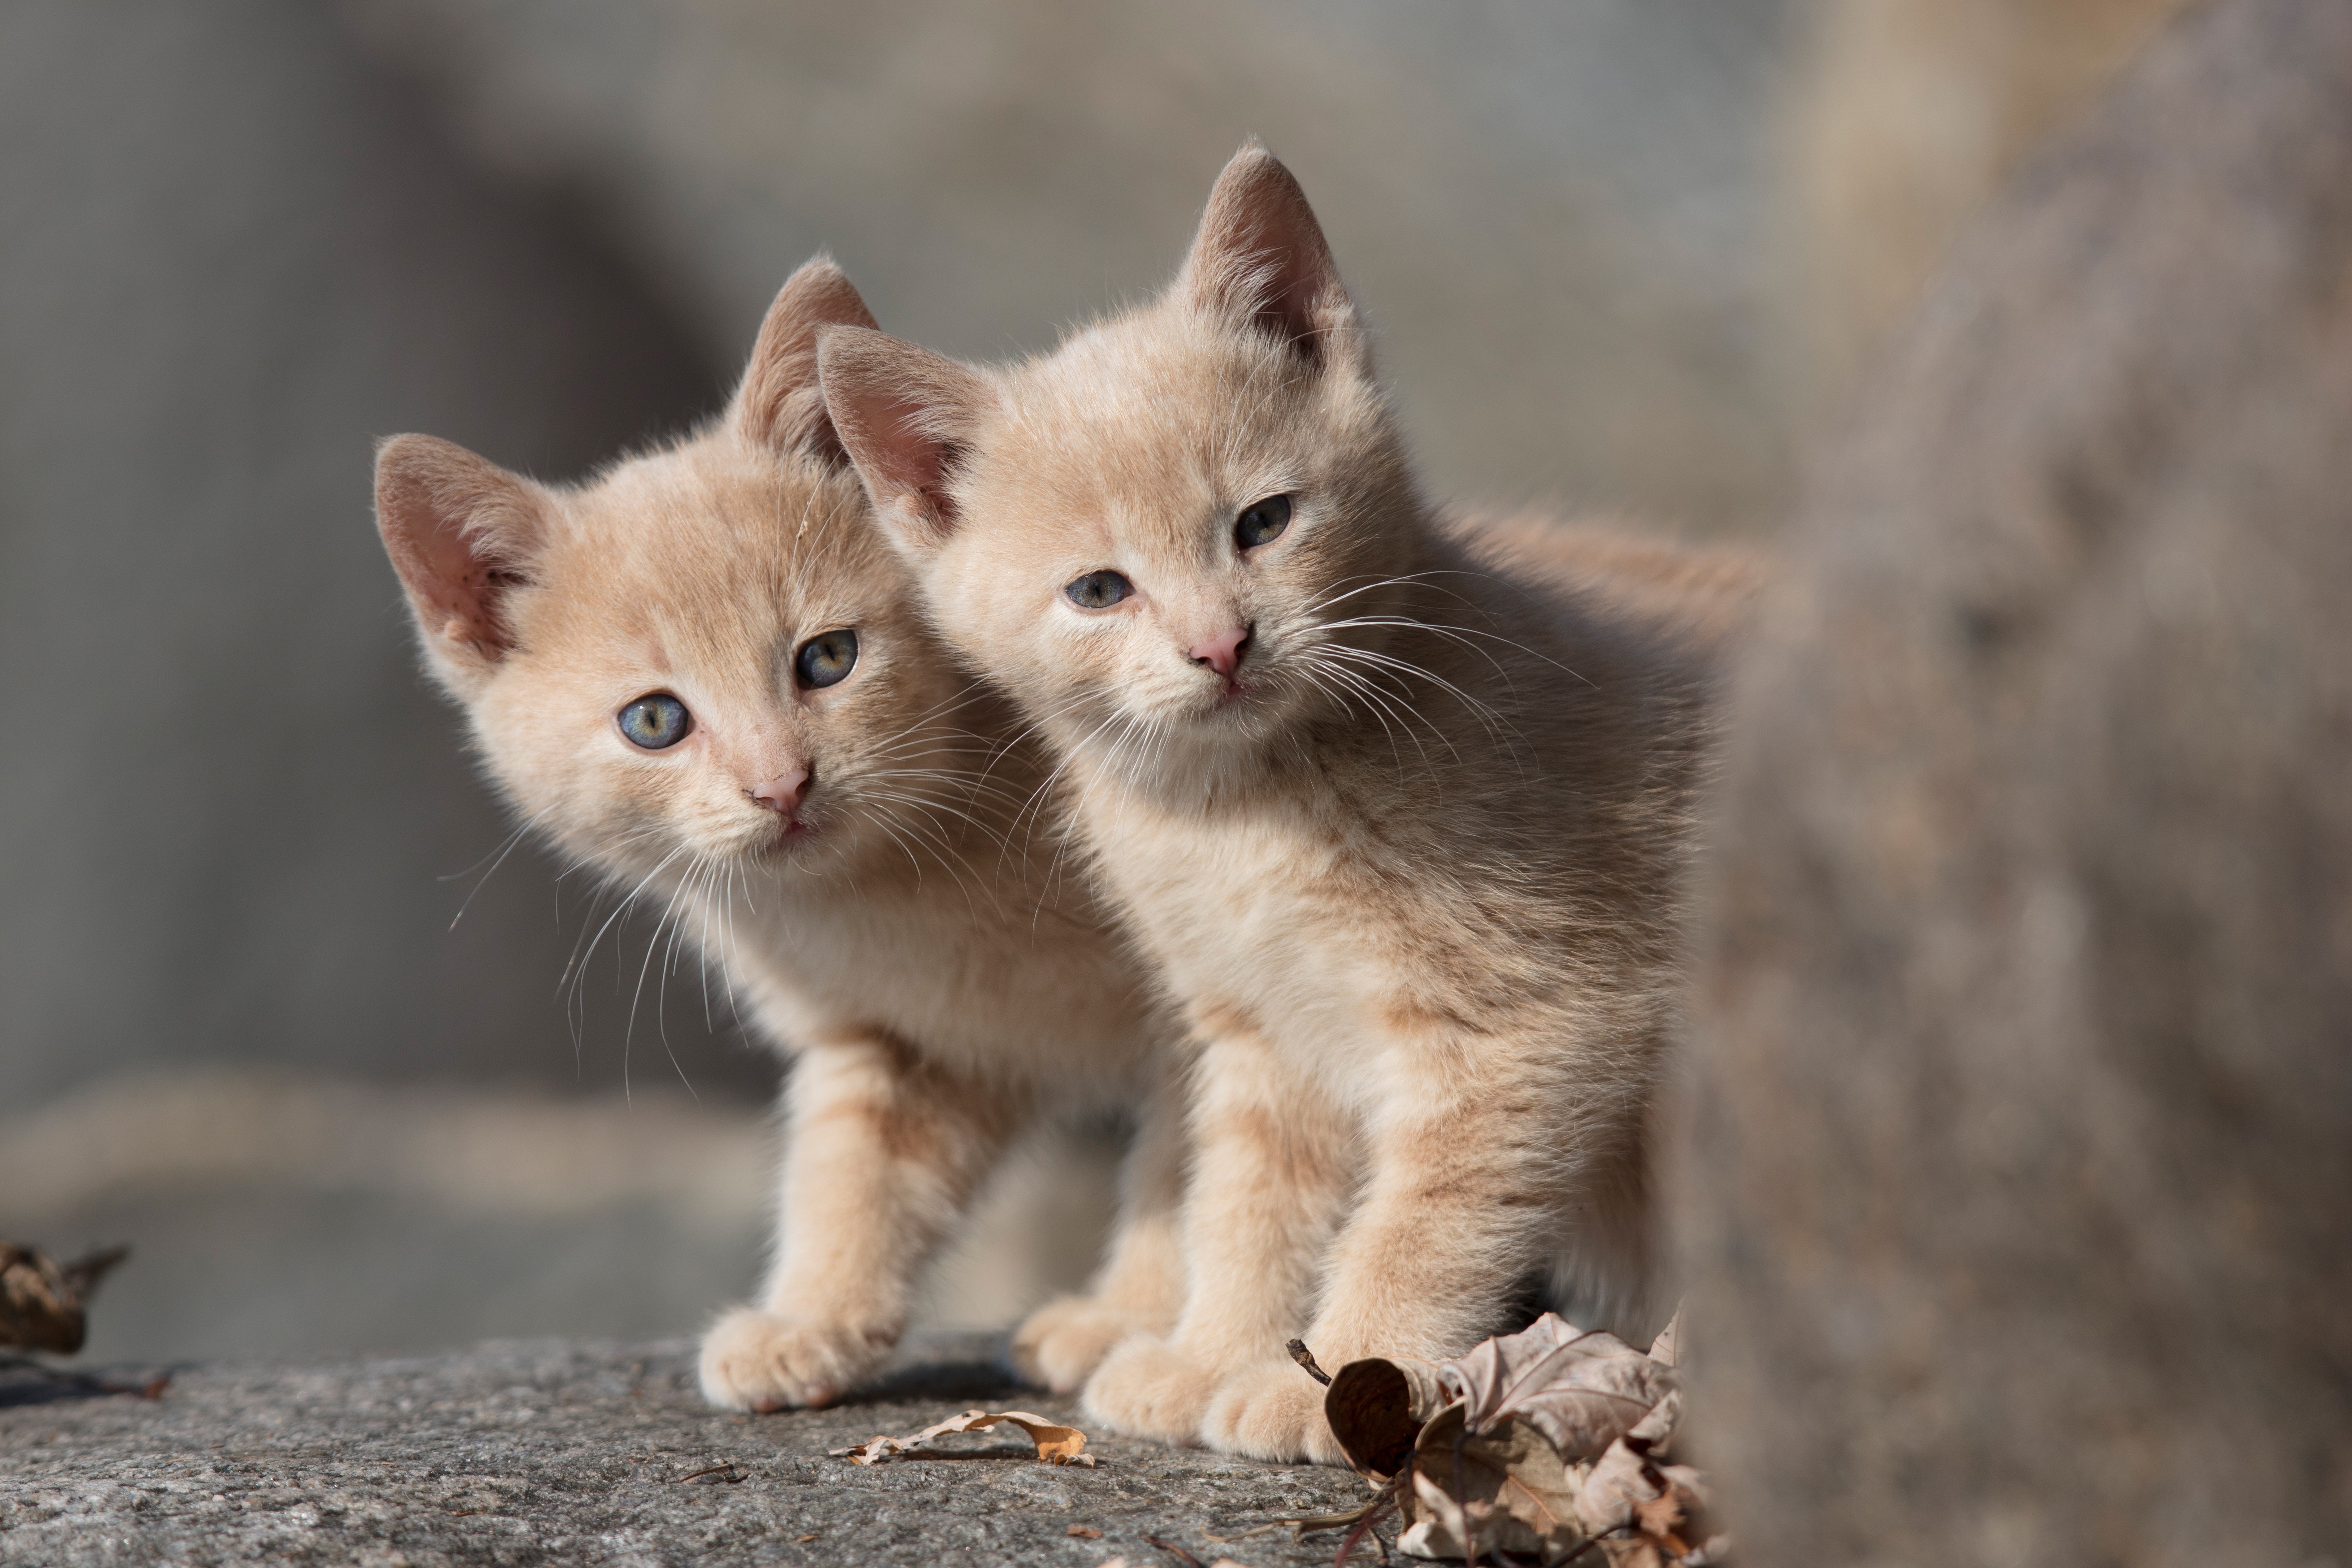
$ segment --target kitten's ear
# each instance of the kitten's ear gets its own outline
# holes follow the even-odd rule
[[[1264,145],[1252,139],[1233,157],[1218,178],[1174,290],[1200,309],[1258,325],[1276,334],[1313,363],[1361,363],[1364,348],[1360,324],[1320,226],[1297,179]]]
[[[993,402],[994,393],[980,371],[872,330],[831,326],[820,334],[821,375],[824,399],[840,438],[856,467],[885,530],[902,551],[919,554],[946,541],[959,521],[949,485],[952,470],[980,416]]]
[[[855,287],[830,258],[821,253],[799,268],[784,284],[764,317],[749,364],[726,414],[726,421],[752,443],[781,451],[802,451],[835,463],[846,459],[828,415],[818,382],[817,335],[828,324],[871,328],[877,324]]]
[[[545,539],[553,500],[541,488],[452,443],[417,434],[388,437],[378,447],[375,476],[377,520],[385,548],[404,584],[435,672],[459,695],[469,695],[515,645],[503,601],[514,587],[529,580],[530,566]]]

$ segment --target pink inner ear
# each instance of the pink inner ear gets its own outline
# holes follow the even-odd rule
[[[836,326],[823,332],[820,352],[824,393],[835,427],[856,463],[879,513],[901,544],[936,543],[950,531],[958,517],[948,485],[961,447],[952,432],[965,430],[992,395],[983,378],[968,367],[875,331]]]
[[[1322,230],[1303,191],[1286,168],[1262,147],[1251,145],[1231,160],[1212,195],[1181,282],[1198,297],[1249,318],[1290,342],[1311,360],[1326,357],[1325,335],[1343,323],[1349,302]]]
[[[876,451],[896,488],[915,495],[943,530],[955,520],[955,507],[945,484],[956,457],[956,447],[929,432],[927,407],[913,398],[899,396],[877,399],[872,427],[876,437]]]
[[[875,321],[854,286],[830,259],[821,255],[799,268],[772,301],[735,397],[731,418],[752,441],[779,449],[799,449],[829,460],[846,457],[827,415],[818,380],[817,333],[828,324],[874,328]]]
[[[505,594],[525,579],[524,554],[538,521],[538,506],[527,482],[453,445],[420,437],[402,437],[386,443],[379,458],[377,479],[378,523],[389,555],[425,627],[446,644],[469,648],[494,661],[511,648],[512,637],[500,610]]]

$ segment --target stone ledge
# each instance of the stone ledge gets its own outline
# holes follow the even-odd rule
[[[95,1565],[254,1562],[438,1568],[454,1564],[1043,1563],[1088,1568],[1120,1554],[1136,1563],[1179,1562],[1141,1539],[1157,1535],[1211,1562],[1223,1553],[1252,1564],[1328,1563],[1338,1537],[1274,1532],[1228,1549],[1211,1540],[1276,1516],[1345,1511],[1365,1500],[1364,1483],[1342,1470],[1264,1464],[1097,1435],[1097,1469],[1055,1468],[1025,1458],[977,1457],[858,1467],[824,1453],[880,1433],[904,1433],[976,1404],[1076,1417],[1072,1404],[1019,1388],[1003,1373],[992,1338],[943,1335],[915,1343],[857,1400],[828,1411],[752,1417],[710,1412],[694,1391],[690,1344],[519,1342],[434,1357],[182,1368],[159,1400],[72,1393],[0,1372],[0,1564]],[[741,1480],[677,1479],[727,1463]],[[1072,1524],[1101,1530],[1100,1540],[1070,1537]]]

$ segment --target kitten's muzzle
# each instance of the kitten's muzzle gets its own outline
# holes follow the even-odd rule
[[[754,785],[745,793],[757,805],[780,816],[790,828],[799,826],[795,816],[813,784],[813,771],[804,765]]]
[[[1253,624],[1232,626],[1192,645],[1188,655],[1192,662],[1212,670],[1230,684],[1234,682],[1250,647],[1255,628]]]

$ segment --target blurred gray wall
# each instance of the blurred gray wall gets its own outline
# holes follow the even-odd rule
[[[372,439],[426,427],[541,475],[567,476],[620,445],[683,423],[719,396],[721,368],[656,289],[562,198],[486,173],[452,152],[409,92],[356,50],[327,10],[296,0],[226,4],[31,4],[0,10],[0,667],[21,721],[0,748],[0,1106],[19,1107],[138,1064],[232,1058],[375,1074],[570,1079],[573,1043],[551,994],[571,939],[559,926],[545,864],[520,851],[450,933],[467,883],[442,881],[496,849],[505,827],[459,754],[453,720],[415,675],[404,612],[369,520]],[[593,1082],[617,1070],[602,1035],[583,1057]]]

